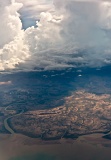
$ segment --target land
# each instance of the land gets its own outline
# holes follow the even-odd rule
[[[95,133],[103,133],[107,135],[110,133],[111,129],[111,95],[109,94],[104,94],[98,95],[91,93],[89,93],[84,90],[80,90],[80,91],[73,92],[71,95],[64,98],[64,105],[62,105],[58,107],[50,109],[26,111],[23,113],[17,116],[12,117],[8,122],[9,122],[9,126],[13,129],[15,133],[20,133],[28,136],[34,138],[40,138],[43,140],[58,140],[62,138],[68,138],[75,139],[82,135],[90,134]]]
[[[36,72],[32,73],[21,73],[4,75],[0,74],[0,81],[1,79],[0,89],[0,156],[2,160],[8,160],[21,159],[27,159],[31,153],[32,157],[28,159],[32,159],[34,158],[32,154],[47,153],[56,155],[65,160],[70,159],[81,159],[90,160],[94,159],[109,160],[111,159],[111,141],[108,139],[111,139],[111,106],[111,74],[110,70],[105,70],[105,72],[100,71],[94,72],[84,72],[76,73],[76,71],[69,71],[71,70],[57,72],[57,71],[46,72],[42,73]],[[78,76],[81,74],[83,76]],[[23,157],[27,155],[27,157]]]

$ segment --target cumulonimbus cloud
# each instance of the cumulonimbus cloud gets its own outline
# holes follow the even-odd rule
[[[21,7],[23,7],[23,3],[17,3],[21,0],[17,0],[17,2],[9,0],[5,0],[0,7],[0,16],[1,20],[0,29],[0,35],[2,38],[0,42],[0,70],[4,70],[10,68],[31,69],[35,68],[52,69],[57,69],[69,67],[75,67],[82,66],[80,67],[88,66],[92,67],[96,66],[98,67],[109,64],[111,63],[111,47],[110,43],[111,37],[111,2],[105,1],[82,1],[53,0],[53,8],[46,10],[46,9],[40,13],[40,19],[35,26],[30,27],[25,30],[22,29],[22,23],[19,12]],[[34,14],[36,14],[35,7],[34,8]]]

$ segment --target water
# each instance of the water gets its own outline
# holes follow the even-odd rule
[[[34,155],[30,156],[32,155],[20,157],[14,158],[9,159],[11,160],[57,160],[57,158],[55,156],[49,155],[42,153],[38,153],[40,154]]]

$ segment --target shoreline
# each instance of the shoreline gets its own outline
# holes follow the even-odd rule
[[[111,132],[110,130],[102,131],[93,132],[89,132],[84,134],[79,134],[73,133],[69,134],[71,133],[65,131],[65,134],[58,136],[47,138],[49,137],[45,137],[45,133],[42,133],[42,136],[41,134],[39,135],[35,135],[31,133],[23,132],[16,132],[16,130],[13,130],[15,129],[11,126],[10,122],[10,118],[11,118],[13,117],[9,117],[8,119],[7,117],[7,123],[10,128],[13,132],[14,133],[9,133],[9,135],[14,134],[20,134],[24,136],[26,136],[30,138],[37,139],[45,141],[52,141],[61,140],[63,138],[67,140],[67,139],[71,139],[74,140],[79,138],[83,136],[86,136],[96,134],[103,134],[103,137],[101,137],[106,139],[106,136],[108,140],[108,135],[110,135],[109,133]],[[23,114],[21,113],[18,114],[14,116],[18,116],[19,114]],[[109,140],[111,140],[111,137],[109,137]]]
[[[75,140],[70,139],[66,139],[62,138],[61,140],[57,141],[42,141],[44,140],[30,138],[26,136],[19,134],[13,134],[13,136],[8,134],[9,135],[0,134],[0,142],[1,140],[0,149],[0,154],[1,152],[4,157],[3,156],[2,160],[18,160],[17,157],[32,156],[37,154],[37,155],[41,153],[48,155],[58,155],[63,158],[60,159],[63,160],[67,160],[67,157],[71,157],[70,160],[73,160],[73,156],[81,157],[82,159],[82,155],[84,158],[86,155],[90,158],[84,160],[92,160],[90,155],[94,155],[97,151],[98,156],[101,156],[104,152],[106,156],[108,153],[111,159],[111,152],[110,154],[111,145],[111,141],[107,140],[102,138],[103,134],[96,134],[86,135],[82,136]],[[104,147],[106,144],[109,145],[109,148]],[[101,158],[96,159],[95,157],[95,160],[97,160]],[[106,158],[107,160],[111,160],[107,158]],[[100,160],[105,160],[105,158],[103,159]],[[6,152],[7,149],[7,154]],[[79,160],[81,159],[76,159]],[[64,152],[64,156],[63,154]],[[81,156],[80,154],[81,152]]]
[[[36,137],[38,138],[36,138],[32,136],[32,137],[28,135],[20,133],[13,132],[15,133],[11,134],[4,134],[0,133],[0,137],[15,138],[16,136],[25,137],[25,139],[28,139],[33,142],[35,141],[36,142],[40,142],[37,144],[42,144],[40,145],[45,144],[61,144],[62,141],[66,142],[67,144],[67,142],[70,143],[68,142],[72,143],[76,141],[78,141],[84,139],[84,138],[87,139],[87,137],[96,137],[94,138],[98,139],[98,137],[104,141],[106,141],[110,143],[111,143],[110,139],[111,141],[111,139],[105,138],[105,136],[107,136],[109,132],[106,132],[102,133],[104,132],[99,132],[84,134],[79,135],[77,138],[65,138],[63,137],[59,139],[58,138],[52,139],[54,138],[48,139],[43,139]]]

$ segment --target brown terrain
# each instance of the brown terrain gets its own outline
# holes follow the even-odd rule
[[[63,106],[61,106],[51,109],[40,110],[30,111],[25,112],[22,114],[15,117],[12,117],[9,121],[9,126],[17,133],[25,134],[26,135],[30,137],[36,138],[40,138],[44,140],[55,140],[63,138],[70,138],[74,139],[80,137],[78,136],[94,133],[103,133],[107,134],[111,129],[111,96],[110,94],[106,94],[98,95],[86,92],[84,90],[80,90],[80,91],[73,92],[71,96],[65,98],[65,102]]]

